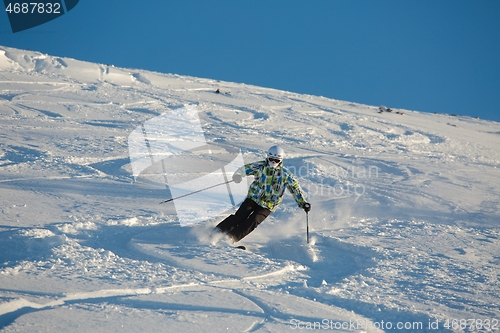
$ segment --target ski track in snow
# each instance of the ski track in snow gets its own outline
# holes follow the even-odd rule
[[[334,331],[355,332],[397,331],[380,323],[423,324],[401,332],[454,332],[497,331],[491,328],[444,326],[447,319],[500,320],[499,263],[500,123],[470,118],[402,110],[380,114],[377,107],[233,83],[101,65],[0,47],[0,255],[0,332],[66,331],[87,332],[187,331],[192,332],[278,332],[316,328],[309,325],[357,322],[360,326],[342,327]],[[247,163],[261,158],[268,147],[278,143],[287,151],[286,164],[295,172],[313,207],[310,214],[311,244],[305,244],[305,217],[288,194],[279,209],[241,243],[250,250],[241,251],[226,243],[211,245],[202,236],[221,219],[193,206],[194,215],[207,218],[204,224],[180,227],[172,204],[158,205],[171,194],[154,180],[154,165],[133,183],[127,140],[130,133],[145,121],[187,105],[196,105],[210,153],[201,152],[179,168],[169,165],[171,179],[190,177],[209,165],[219,165],[240,148]],[[428,327],[439,319],[439,330]]]

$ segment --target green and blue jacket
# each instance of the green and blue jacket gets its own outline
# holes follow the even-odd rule
[[[278,206],[281,203],[286,187],[294,198],[301,209],[306,202],[302,191],[298,182],[292,172],[281,164],[281,165],[275,168],[269,167],[266,160],[247,164],[234,172],[242,176],[249,175],[254,175],[254,180],[250,186],[248,192],[247,197],[253,200],[260,206],[268,209],[272,212],[276,210]]]

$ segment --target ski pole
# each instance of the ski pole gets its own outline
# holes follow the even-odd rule
[[[309,225],[308,220],[309,222],[308,213],[307,211],[306,213],[306,224],[307,240],[308,245],[309,243]]]
[[[225,181],[225,182],[210,186],[199,190],[182,195],[175,198],[173,198],[160,202],[160,204],[166,203],[174,200],[178,199],[194,194],[207,190],[212,188],[233,182],[233,180],[228,180],[230,181]]]

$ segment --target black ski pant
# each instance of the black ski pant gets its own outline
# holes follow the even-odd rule
[[[247,197],[236,212],[236,213],[229,216],[216,226],[223,232],[227,234],[236,242],[242,239],[256,228],[271,212],[270,210],[262,207]]]

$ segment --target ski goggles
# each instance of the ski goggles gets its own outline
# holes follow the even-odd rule
[[[268,158],[268,161],[271,162],[276,163],[280,163],[282,160],[278,158]]]

